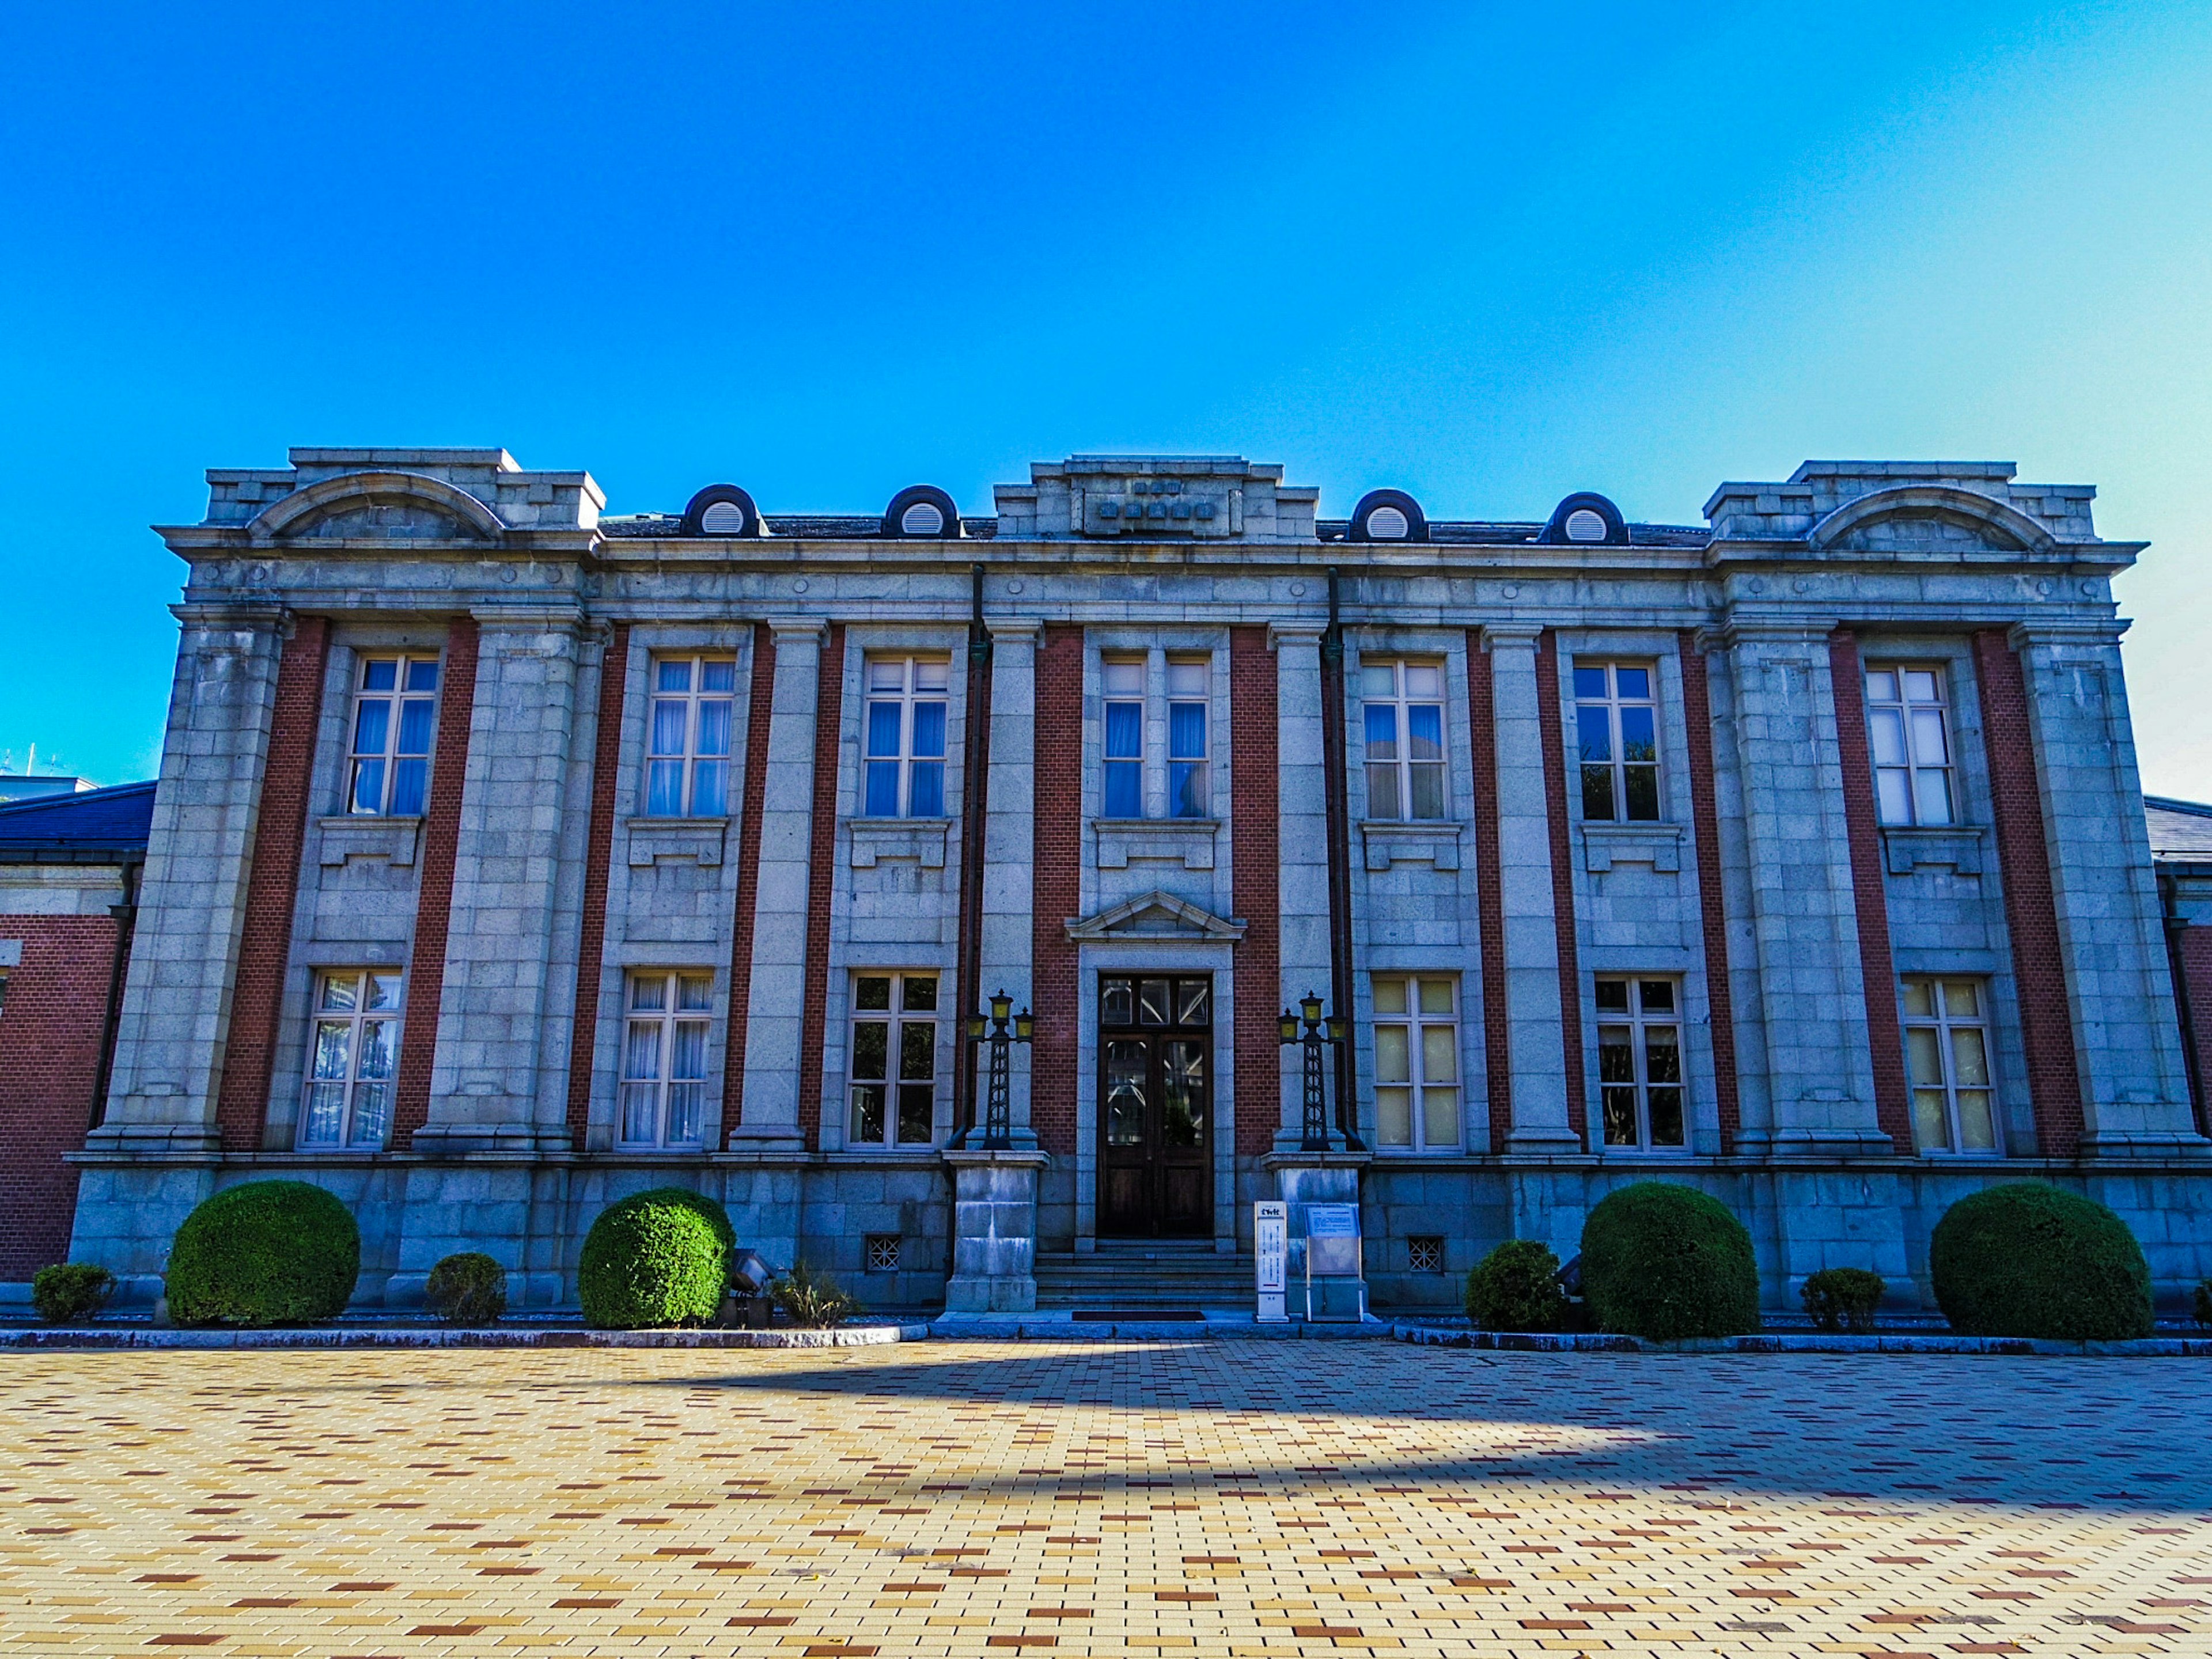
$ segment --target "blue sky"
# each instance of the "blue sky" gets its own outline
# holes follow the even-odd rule
[[[2097,483],[2101,531],[2156,544],[2122,589],[2136,728],[2149,788],[2212,799],[2204,500],[2212,400],[2212,9],[2203,5],[1273,4],[1266,5],[15,7],[0,22],[0,429],[15,528],[0,544],[0,750],[50,756],[105,783],[153,773],[172,665],[179,566],[145,527],[199,517],[205,466],[277,465],[289,444],[501,444],[528,465],[592,469],[618,512],[674,507],[706,482],[742,482],[768,510],[873,510],[904,483],[936,481],[975,512],[1032,459],[1114,448],[1227,452],[1284,463],[1338,513],[1370,486],[1409,488],[1436,516],[1539,516],[1570,489],[1602,489],[1638,518],[1689,522],[1723,478],[1783,477],[1805,457],[2002,459],[2034,480]]]

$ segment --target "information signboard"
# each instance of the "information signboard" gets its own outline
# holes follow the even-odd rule
[[[1286,1298],[1287,1205],[1280,1201],[1261,1201],[1255,1205],[1255,1231],[1257,1289],[1257,1322],[1287,1322]]]
[[[1305,1282],[1308,1321],[1313,1321],[1313,1281],[1316,1279],[1351,1279],[1355,1285],[1353,1322],[1364,1319],[1365,1307],[1358,1206],[1355,1204],[1309,1204],[1304,1206],[1305,1233]]]

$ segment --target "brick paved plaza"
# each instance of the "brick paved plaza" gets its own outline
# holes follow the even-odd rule
[[[193,1648],[226,1655],[585,1654],[1396,1653],[2205,1653],[2212,1650],[2212,1484],[2206,1370],[2192,1361],[1490,1354],[1369,1342],[920,1346],[817,1352],[579,1351],[13,1353],[0,1357],[0,1633],[8,1652],[100,1655]]]

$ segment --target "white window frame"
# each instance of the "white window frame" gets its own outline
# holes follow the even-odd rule
[[[1100,651],[1099,815],[1109,822],[1168,819],[1205,821],[1213,818],[1213,657],[1206,650],[1109,649]],[[1113,750],[1115,709],[1133,709],[1136,736],[1134,753]],[[1134,780],[1134,811],[1126,799],[1116,805],[1113,784],[1116,778]],[[1178,732],[1178,716],[1195,713],[1199,736],[1194,746],[1188,741],[1188,720]],[[1133,673],[1137,685],[1111,684]]]
[[[443,666],[440,655],[417,653],[369,652],[361,654],[354,676],[354,698],[348,729],[345,811],[348,815],[415,817],[427,811],[436,739]],[[401,750],[402,734],[410,710],[427,709],[427,730],[421,734],[422,748]],[[363,746],[363,726],[371,706],[382,705],[385,719],[381,744]],[[404,766],[416,769],[409,775],[419,778],[419,791],[410,803],[399,786]],[[392,687],[373,688],[368,684],[379,665],[393,666]],[[428,668],[428,689],[410,689],[421,668]],[[371,799],[362,799],[366,787]]]
[[[397,966],[331,968],[317,970],[312,982],[306,1071],[295,1141],[299,1150],[325,1152],[380,1150],[388,1141],[393,1112],[404,1003],[404,972]],[[316,1138],[319,1091],[335,1106],[335,1134]],[[331,1006],[342,987],[350,989],[351,1006]],[[334,1066],[329,1043],[334,1039],[343,1047]]]
[[[1379,1153],[1401,1155],[1455,1155],[1464,1151],[1466,1091],[1461,1024],[1461,982],[1457,974],[1411,970],[1370,974],[1371,1035],[1374,1047],[1376,1144]],[[1447,1011],[1431,1012],[1423,992],[1441,988],[1446,992]],[[1436,1133],[1443,1126],[1431,1121],[1433,1109],[1448,1112],[1452,1127],[1448,1136]],[[1399,1127],[1398,1104],[1401,1103],[1403,1139],[1393,1139]]]
[[[1212,817],[1212,664],[1210,656],[1171,652],[1165,654],[1164,690],[1166,710],[1166,817],[1202,820]],[[1199,740],[1194,751],[1177,738],[1177,715],[1195,710],[1199,724]]]
[[[1607,656],[1577,657],[1571,666],[1576,716],[1571,735],[1576,759],[1575,785],[1579,811],[1585,823],[1658,823],[1665,817],[1662,744],[1661,740],[1660,678],[1656,662]],[[1607,759],[1594,762],[1584,758],[1583,710],[1600,710],[1606,725]],[[1628,759],[1626,726],[1630,713],[1649,714],[1651,753],[1649,761]],[[1632,816],[1628,784],[1631,769],[1647,773],[1650,781],[1650,812]],[[1613,807],[1601,816],[1590,811],[1590,774],[1602,770],[1607,775]],[[1648,694],[1638,696],[1621,690],[1622,671],[1644,674]],[[1583,677],[1589,672],[1603,675],[1603,691],[1585,695]]]
[[[705,969],[633,969],[625,975],[623,1036],[619,1052],[616,1133],[617,1145],[626,1148],[690,1150],[705,1146],[711,1104],[707,1091],[713,1067],[714,972]],[[696,1042],[696,1058],[684,1055],[680,1044]],[[649,1119],[650,1135],[632,1132]]]
[[[1680,1156],[1692,1151],[1681,979],[1669,975],[1598,974],[1592,976],[1598,1041],[1599,1108],[1595,1128],[1601,1149],[1605,1152]],[[1672,1090],[1676,1097],[1680,1141],[1659,1141],[1654,1133],[1652,1096],[1654,1090]],[[1611,1094],[1630,1090],[1637,1135],[1633,1142],[1609,1139]],[[1608,1047],[1607,1035],[1617,1031],[1626,1031],[1633,1078],[1607,1079],[1605,1063]],[[1650,1033],[1662,1030],[1673,1031],[1675,1079],[1653,1078]],[[1603,986],[1626,986],[1626,1010],[1603,1008]],[[1664,1010],[1646,1009],[1648,988],[1665,986],[1670,1006]]]
[[[1361,736],[1367,786],[1367,817],[1378,821],[1441,822],[1450,817],[1449,744],[1445,684],[1446,665],[1439,659],[1363,656],[1360,662]],[[1413,756],[1414,710],[1435,711],[1437,753],[1433,760],[1417,759]],[[1376,760],[1370,711],[1389,710],[1395,756]],[[1417,775],[1433,785],[1434,811],[1418,811]],[[1415,673],[1434,675],[1434,694],[1413,690]],[[1371,676],[1389,676],[1387,691]],[[1378,782],[1387,782],[1390,799],[1385,802]]]
[[[722,818],[731,815],[732,758],[735,745],[736,658],[728,653],[656,653],[649,659],[646,736],[647,767],[643,817]],[[665,670],[684,669],[684,686],[664,690]],[[708,670],[727,671],[727,687],[708,688]],[[680,736],[663,731],[664,711],[682,723]],[[666,805],[665,787],[673,782],[673,806]],[[721,729],[718,738],[713,728],[718,720]]]
[[[1899,1005],[1917,1148],[1922,1156],[2003,1157],[2004,1141],[1996,1087],[1995,1041],[1990,1018],[1989,981],[1972,975],[1910,975],[1899,978]],[[1971,1055],[1962,1051],[1961,1035],[1969,1033],[1980,1051],[1981,1083],[1961,1081],[1960,1073],[1971,1068]],[[1952,992],[1964,988],[1975,1005],[1971,1014],[1954,1012]],[[1934,1145],[1929,1133],[1931,1106],[1939,1115],[1944,1144]],[[1933,1059],[1941,1075],[1931,1084],[1925,1076],[1929,1059]],[[1969,1146],[1966,1140],[1978,1129],[1986,1137],[1985,1144]],[[1926,1006],[1916,1010],[1914,991],[1927,992]]]
[[[951,660],[946,655],[888,653],[867,653],[862,662],[862,710],[860,737],[861,756],[858,817],[879,819],[945,817],[950,744]],[[896,708],[897,733],[895,753],[875,753],[875,711],[879,707]],[[938,753],[932,755],[916,753],[916,725],[921,711],[933,705],[938,712]],[[874,784],[882,767],[895,767],[894,811],[877,810]],[[916,775],[928,776],[933,768],[935,799],[934,811],[915,811]],[[878,685],[880,671],[897,666],[897,686]],[[927,677],[940,679],[934,687],[921,684]]]
[[[868,969],[852,971],[848,1015],[847,1146],[852,1149],[896,1151],[934,1146],[937,1136],[937,1101],[947,975],[937,969]],[[860,1076],[861,1027],[885,1027],[884,1073],[880,1078]],[[928,1099],[928,1130],[922,1138],[902,1137],[902,1095],[909,1090]],[[926,1029],[930,1071],[927,1079],[903,1076],[908,1030]],[[868,980],[889,981],[885,1009],[862,1008],[860,984]],[[878,1090],[879,1132],[871,1138],[861,1132],[865,1093]],[[932,982],[931,1008],[909,1010],[906,1006],[908,985],[923,980]]]
[[[1949,825],[1958,821],[1955,744],[1950,713],[1948,665],[1940,661],[1885,660],[1866,664],[1863,675],[1868,737],[1878,822],[1887,827]],[[1914,696],[1913,676],[1929,676],[1932,696]],[[1940,747],[1939,757],[1929,759],[1924,750],[1932,744]]]

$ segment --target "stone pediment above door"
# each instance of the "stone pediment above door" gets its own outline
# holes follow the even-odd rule
[[[1234,942],[1242,939],[1247,925],[1242,921],[1222,918],[1194,903],[1157,889],[1112,906],[1089,917],[1066,922],[1067,938],[1078,943],[1136,939],[1173,939]]]

